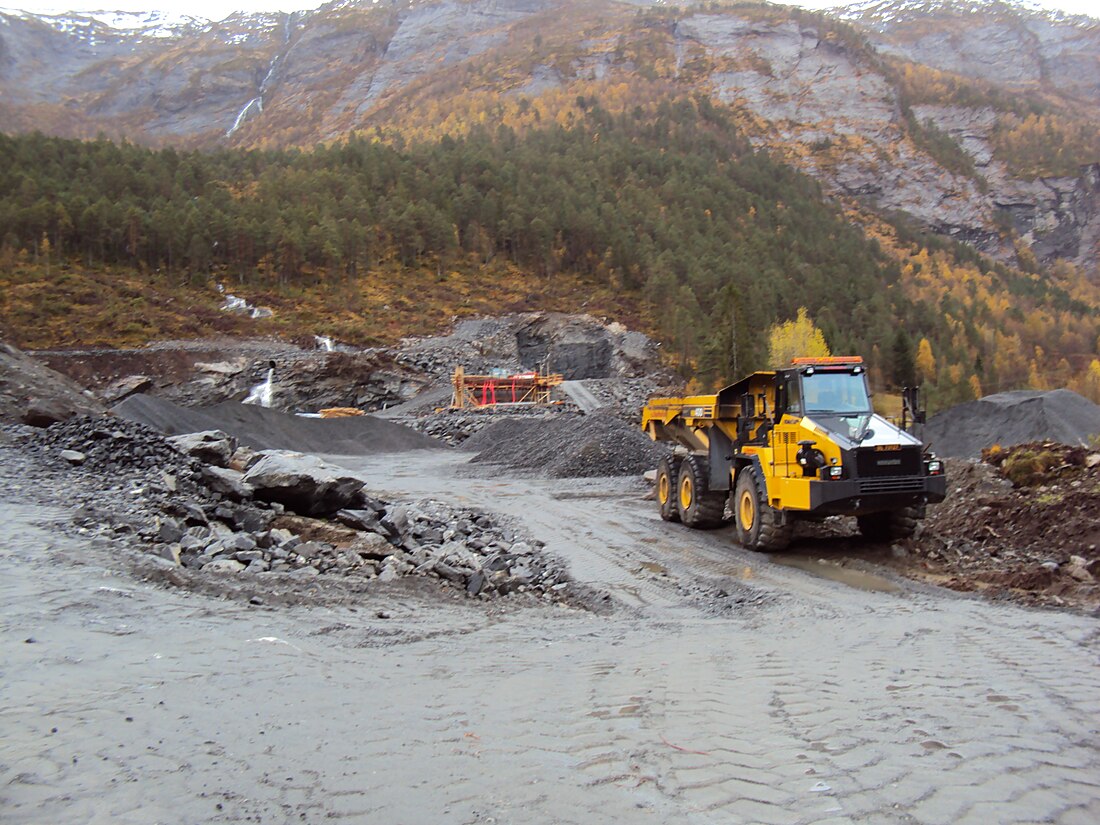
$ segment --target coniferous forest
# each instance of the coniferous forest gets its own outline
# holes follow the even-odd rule
[[[834,352],[857,352],[872,357],[878,383],[889,387],[919,376],[946,404],[1009,386],[1075,383],[1091,395],[1090,367],[1100,390],[1095,292],[1078,273],[1014,270],[894,221],[865,232],[825,199],[817,183],[753,149],[723,110],[700,96],[612,114],[595,99],[577,100],[578,122],[519,133],[506,127],[410,145],[378,131],[309,150],[189,152],[99,141],[79,142],[42,136],[0,137],[0,274],[5,334],[30,345],[65,345],[35,314],[72,316],[113,301],[134,306],[144,286],[210,299],[212,283],[277,302],[293,318],[295,295],[335,294],[343,312],[342,338],[367,343],[415,331],[378,323],[393,307],[376,296],[382,282],[411,287],[433,272],[438,295],[467,295],[449,308],[459,314],[486,308],[468,299],[473,286],[492,300],[494,272],[505,294],[559,294],[559,309],[588,309],[577,295],[603,296],[598,309],[622,313],[663,340],[675,366],[709,386],[765,365],[768,327],[807,308]],[[73,269],[97,274],[95,290],[55,291],[48,307],[30,296]],[[147,320],[105,332],[104,342],[138,342],[181,332]],[[415,319],[417,295],[404,308]],[[127,287],[112,295],[114,281]]]

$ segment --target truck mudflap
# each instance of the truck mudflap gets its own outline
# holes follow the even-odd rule
[[[909,506],[942,502],[946,496],[946,475],[931,476],[916,476],[882,477],[841,480],[810,480],[810,512],[834,515],[857,515],[896,509]]]

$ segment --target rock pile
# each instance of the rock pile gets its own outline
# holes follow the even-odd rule
[[[456,446],[462,444],[477,432],[506,420],[521,420],[540,419],[555,413],[544,408],[534,407],[487,407],[478,409],[447,409],[413,418],[402,418],[397,420],[409,427],[432,437],[444,443]]]
[[[515,527],[487,513],[448,506],[438,501],[410,502],[385,501],[366,492],[363,482],[311,456],[241,449],[224,433],[208,432],[180,437],[173,444],[147,426],[119,419],[85,417],[37,431],[19,427],[11,432],[26,450],[78,506],[74,521],[83,531],[144,540],[146,549],[173,565],[210,574],[255,575],[257,582],[292,583],[324,575],[387,582],[406,576],[430,577],[481,599],[526,592],[550,601],[569,599],[573,585],[562,565],[542,552],[542,543],[527,538]]]
[[[654,468],[668,449],[663,445],[654,443],[642,432],[609,415],[599,413],[591,415],[549,415],[528,419],[506,419],[477,433],[465,442],[464,449],[478,451],[471,461],[499,464],[518,469],[533,470],[543,475],[556,478],[616,476],[640,474]]]
[[[930,508],[920,536],[906,545],[925,565],[946,577],[946,585],[961,590],[995,590],[1007,592],[1031,602],[1095,607],[1100,604],[1100,452],[1048,442],[987,451],[984,462],[950,461],[948,467],[949,491],[945,502]]]
[[[36,435],[33,444],[43,451],[55,450],[68,453],[64,457],[69,463],[97,471],[140,470],[160,470],[166,473],[183,473],[189,475],[199,471],[199,463],[188,458],[152,429],[139,423],[111,417],[79,416],[50,426]]]

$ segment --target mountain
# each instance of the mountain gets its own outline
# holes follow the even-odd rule
[[[474,123],[503,122],[522,128],[538,126],[530,111],[567,121],[577,95],[629,101],[650,96],[703,94],[740,112],[739,124],[757,142],[825,183],[827,190],[881,214],[904,213],[923,225],[1008,260],[1024,245],[1043,263],[1062,258],[1095,272],[1100,240],[1100,22],[1086,17],[1064,17],[1005,2],[878,2],[842,8],[832,16],[758,3],[666,4],[560,0],[451,0],[382,3],[350,0],[291,14],[235,15],[217,23],[191,19],[0,13],[0,118],[9,132],[35,131],[84,139],[98,134],[150,144],[208,148],[309,146],[373,128],[414,139],[462,132]]]

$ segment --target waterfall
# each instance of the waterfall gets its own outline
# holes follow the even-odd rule
[[[273,398],[273,383],[274,367],[268,369],[265,381],[253,387],[248,396],[243,402],[244,404],[257,405],[270,409]]]
[[[230,137],[242,124],[253,110],[257,113],[263,113],[263,99],[269,85],[273,79],[280,59],[289,51],[295,13],[291,12],[286,18],[284,32],[283,49],[275,55],[270,64],[267,72],[260,84],[258,90],[258,95],[248,101],[238,114],[233,124],[225,133],[225,137]]]

